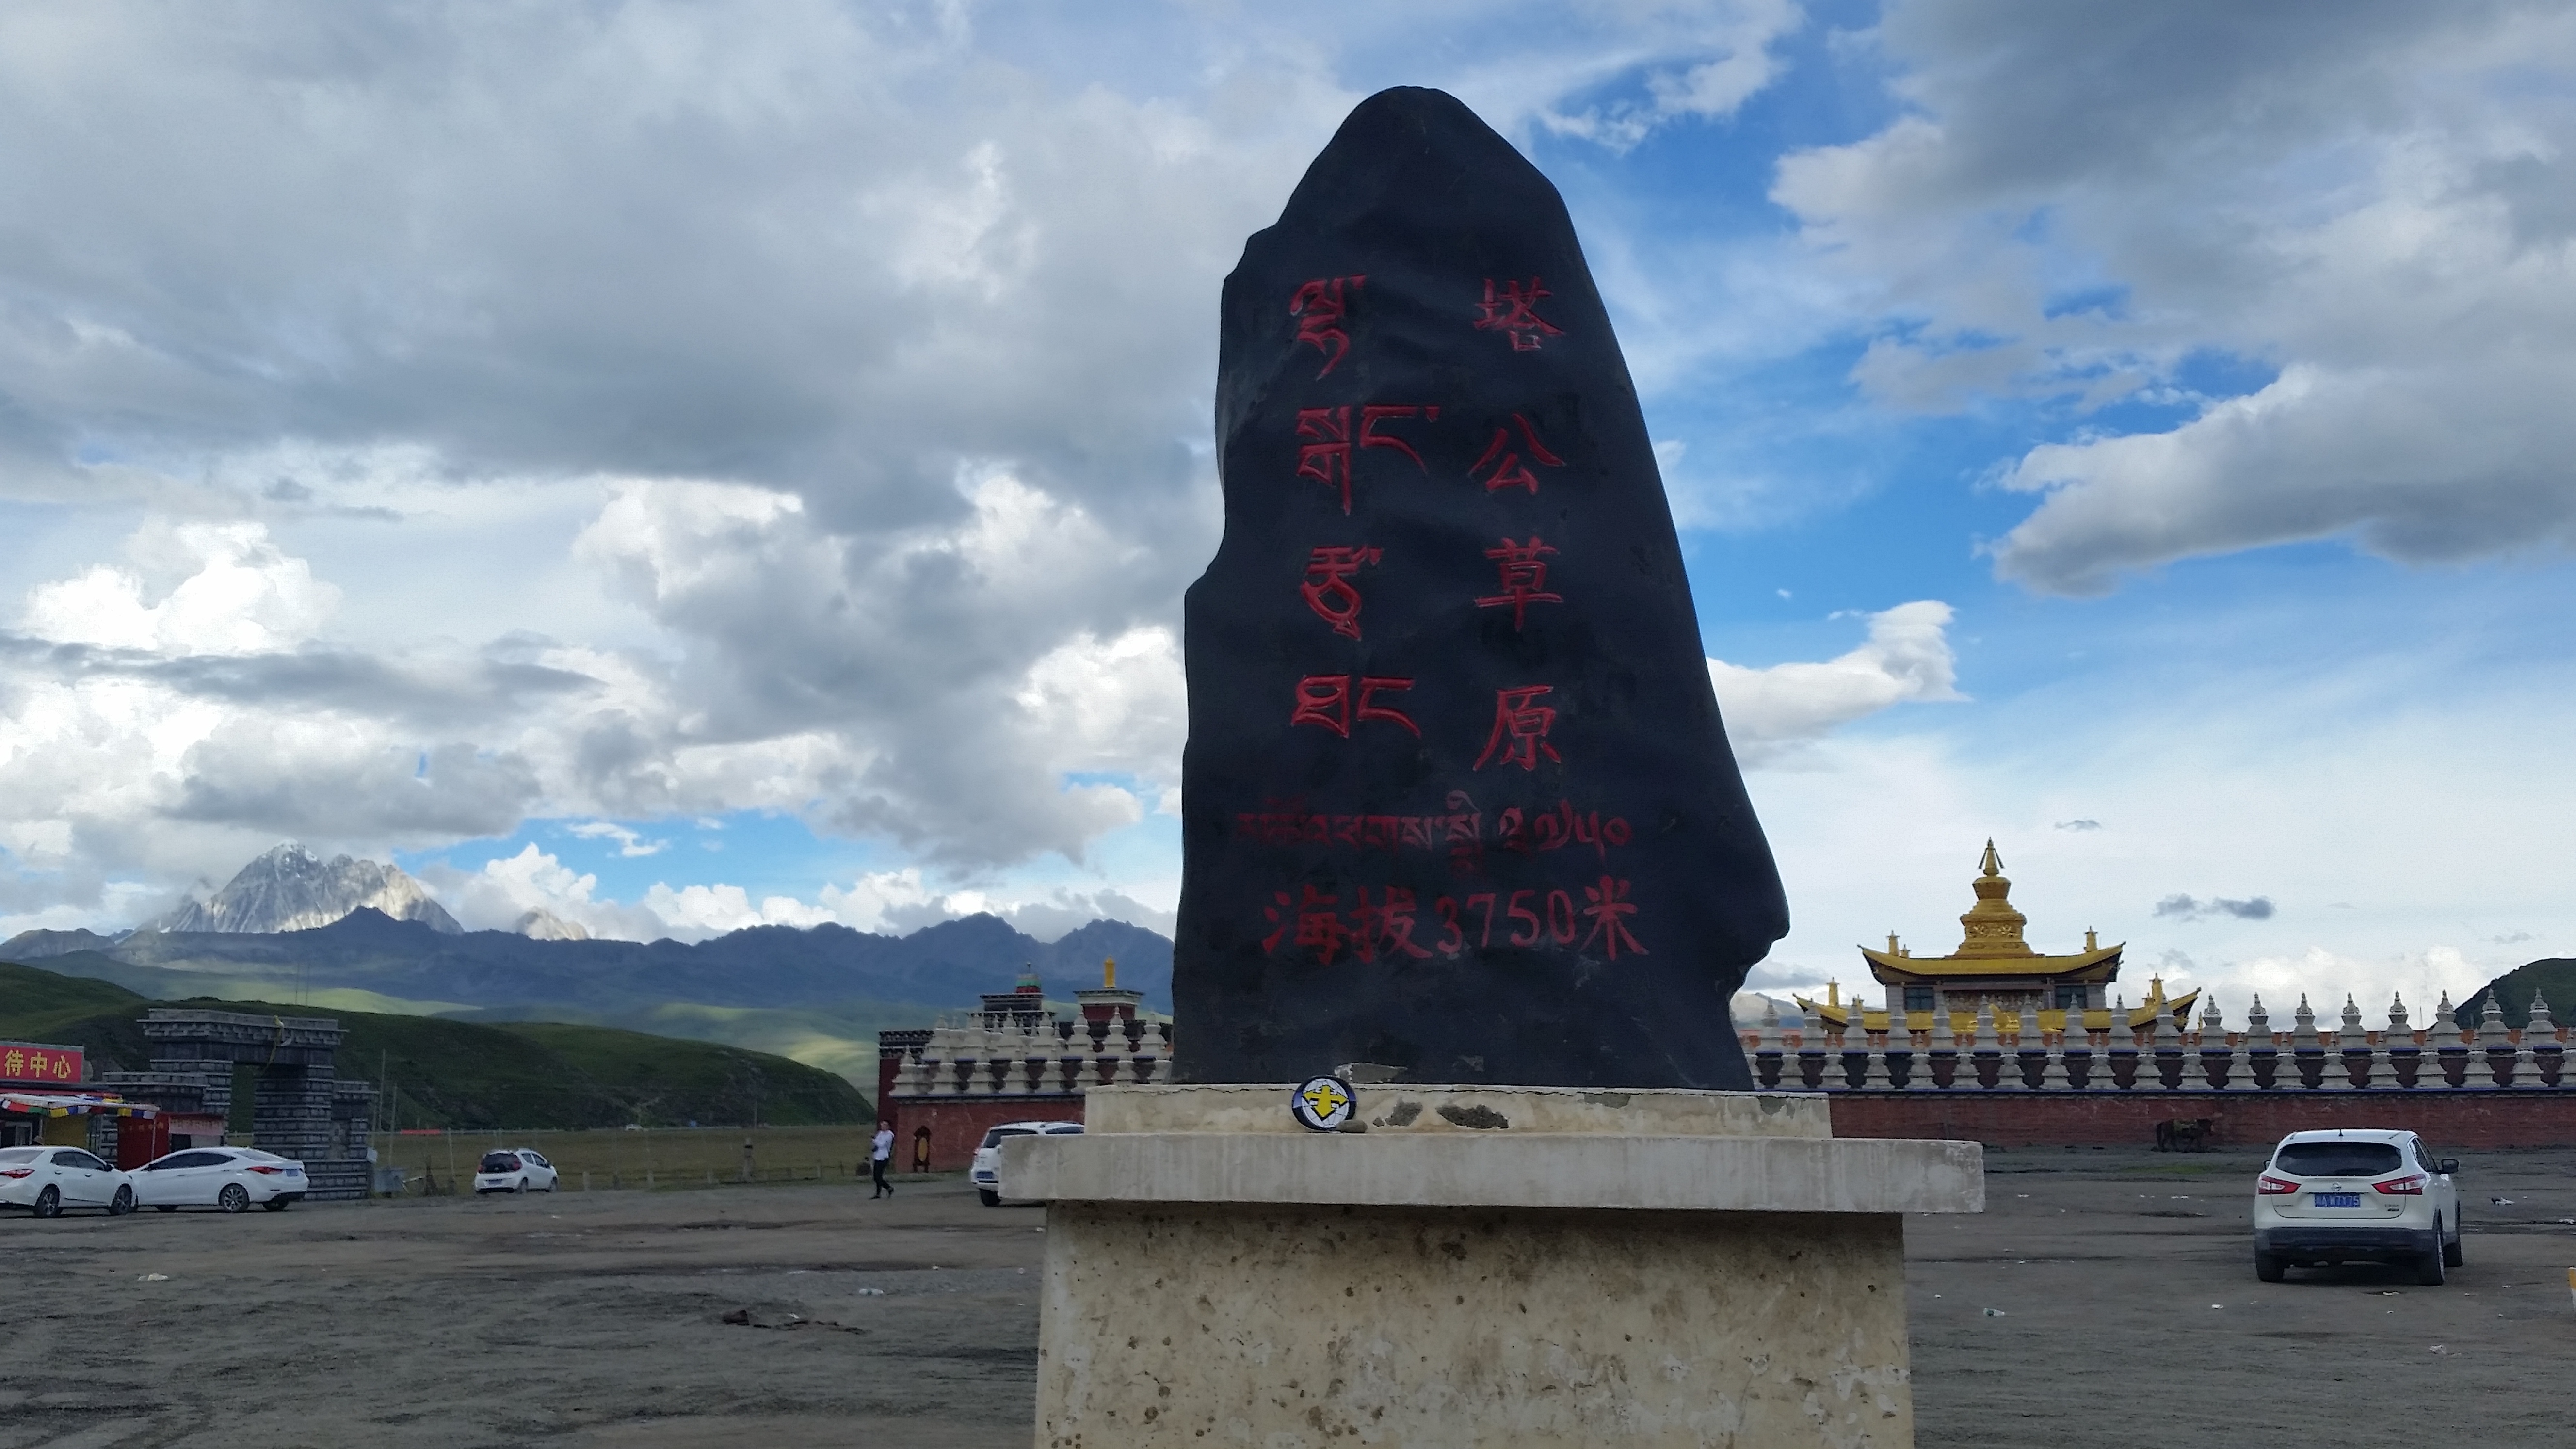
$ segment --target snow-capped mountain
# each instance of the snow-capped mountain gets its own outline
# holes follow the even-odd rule
[[[578,923],[567,921],[540,907],[528,910],[515,920],[509,929],[516,934],[535,940],[589,940],[589,932]]]
[[[303,930],[328,925],[363,907],[372,907],[395,919],[416,921],[443,933],[462,934],[462,927],[418,882],[397,867],[343,855],[325,861],[291,840],[276,846],[244,867],[231,881],[202,904],[192,897],[151,926],[162,932],[267,933]]]

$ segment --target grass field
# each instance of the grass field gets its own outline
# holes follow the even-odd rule
[[[572,1129],[710,1122],[804,1124],[871,1123],[871,1105],[850,1081],[825,1069],[739,1047],[599,1026],[520,1021],[480,1023],[417,1015],[332,1010],[345,1034],[336,1062],[341,1077],[377,1083],[393,1125],[476,1129],[510,1123]],[[202,999],[157,1004],[113,983],[0,962],[0,1038],[58,1042],[84,1047],[94,1068],[147,1066],[153,1053],[137,1022],[150,1005],[171,1005],[271,1016],[301,1016],[315,1010],[298,1004]],[[237,1092],[235,1105],[246,1114],[251,1097]]]
[[[486,1150],[529,1147],[549,1158],[563,1174],[559,1191],[581,1191],[586,1173],[590,1190],[702,1187],[742,1181],[745,1139],[751,1140],[755,1180],[865,1181],[871,1128],[860,1126],[791,1127],[557,1131],[377,1135],[378,1166],[398,1166],[410,1176],[409,1192],[449,1192],[452,1183],[469,1192],[475,1163]]]

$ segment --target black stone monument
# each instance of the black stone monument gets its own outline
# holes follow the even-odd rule
[[[1511,145],[1445,92],[1401,87],[1364,101],[1309,169],[1276,225],[1252,237],[1224,290],[1216,420],[1227,524],[1217,557],[1186,597],[1189,734],[1184,771],[1185,862],[1174,979],[1180,1081],[1293,1082],[1349,1061],[1395,1065],[1419,1082],[1749,1089],[1727,1001],[1788,925],[1783,892],[1719,719],[1672,519],[1633,387],[1560,196]]]

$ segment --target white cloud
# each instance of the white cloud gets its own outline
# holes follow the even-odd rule
[[[844,831],[889,835],[939,861],[974,866],[1011,863],[1050,851],[1075,858],[1092,836],[1136,821],[1147,806],[1120,786],[1064,778],[1089,771],[1137,775],[1150,802],[1176,773],[1183,714],[1176,643],[1167,625],[1110,628],[1127,610],[1144,554],[1096,515],[999,471],[971,469],[955,480],[965,514],[870,541],[833,531],[792,496],[729,484],[624,485],[579,546],[689,649],[664,702],[621,710],[620,735],[663,759],[645,780],[600,786],[631,792],[640,813],[763,806],[800,810]]]
[[[2479,4],[2316,12],[2287,7],[2170,4],[2107,15],[2079,9],[1892,5],[1876,35],[1909,110],[1872,138],[1785,157],[1774,192],[1876,334],[1853,376],[1884,404],[1950,410],[1998,394],[2050,400],[2079,414],[2122,400],[2190,404],[2186,378],[2215,355],[2274,380],[2173,422],[2102,428],[2032,449],[2001,472],[2003,486],[2045,494],[2035,512],[1992,546],[1999,574],[2045,592],[2100,593],[2124,574],[2183,558],[2334,536],[2398,560],[2444,560],[2576,541],[2576,424],[2560,401],[2576,386],[2576,116],[2559,85],[2530,82],[2576,71],[2576,16],[2562,8]]]
[[[331,847],[376,848],[508,829],[539,793],[534,771],[520,755],[457,737],[461,718],[487,722],[582,686],[562,672],[514,673],[468,657],[373,660],[314,642],[337,590],[271,543],[258,525],[153,524],[129,540],[130,566],[102,567],[30,590],[15,633],[0,637],[0,846],[24,869],[64,873],[75,898],[103,889],[107,872],[157,878],[161,891],[213,885],[284,835]]]
[[[14,880],[102,903],[117,880],[161,892],[223,875],[283,834],[362,854],[510,832],[528,817],[634,821],[762,808],[895,845],[946,880],[986,881],[1013,862],[1085,853],[1173,800],[1181,724],[1177,599],[1219,532],[1206,432],[1219,281],[1353,102],[1371,66],[1452,86],[1507,130],[1557,124],[1625,145],[1651,128],[1730,114],[1775,72],[1774,43],[1802,21],[1789,0],[1393,12],[1356,3],[1294,14],[1183,3],[1126,17],[810,3],[396,12],[307,2],[234,16],[105,1],[73,11],[0,14],[0,189],[42,227],[0,232],[0,501],[117,520],[128,556],[70,555],[35,577],[15,636],[0,640],[0,838]],[[677,888],[674,925],[759,916],[771,903]],[[620,933],[534,877],[481,890]]]
[[[637,906],[598,898],[596,874],[577,872],[531,843],[514,856],[490,859],[479,872],[462,871],[442,864],[427,865],[416,874],[446,908],[469,929],[508,930],[529,910],[542,910],[583,927],[592,937],[650,941],[669,934],[660,918]]]
[[[2563,669],[2477,678],[2430,662],[2381,656],[2337,659],[2248,691],[2232,675],[2188,680],[2109,673],[2018,696],[1992,698],[1915,733],[1831,737],[1809,748],[1798,769],[1754,771],[1747,782],[1782,869],[1795,924],[1765,964],[1766,980],[1803,989],[1837,977],[1847,989],[1877,993],[1855,948],[1895,931],[1921,955],[1955,950],[1983,842],[1995,839],[2038,950],[2073,951],[2089,927],[2129,947],[2120,989],[2136,1002],[2159,971],[2175,991],[2207,987],[2237,1026],[2254,991],[2283,1023],[2301,991],[2322,1007],[2352,992],[2377,1026],[2392,991],[2401,991],[2421,1022],[2441,990],[2457,999],[2529,959],[2576,953],[2576,915],[2562,887],[2556,802],[2576,790],[2576,769],[2553,744],[2552,723],[2576,705],[2576,682]],[[2158,914],[2178,896],[2216,893],[2237,908]],[[2098,816],[2117,828],[2069,832],[2056,823]]]
[[[766,895],[755,905],[743,887],[729,884],[693,884],[677,889],[658,882],[647,891],[640,904],[664,922],[676,939],[692,940],[755,926],[770,925],[808,927],[834,920],[836,915],[826,907],[811,905],[786,895]]]
[[[99,565],[72,579],[41,585],[27,597],[20,626],[30,633],[56,642],[181,654],[249,654],[290,647],[312,639],[339,602],[340,590],[315,579],[306,560],[282,555],[260,523],[171,523],[155,518],[128,541],[129,566]],[[154,575],[172,578],[170,586],[156,591],[148,580]]]
[[[1747,668],[1711,658],[1708,664],[1731,742],[1740,760],[1757,765],[1822,737],[1835,728],[1903,702],[1956,700],[1954,657],[1945,633],[1953,610],[1939,601],[1914,601],[1869,615],[1868,637],[1862,645],[1832,660]]]
[[[491,858],[477,872],[432,862],[415,873],[468,929],[509,929],[527,910],[540,909],[581,926],[594,938],[645,941],[666,938],[691,942],[761,924],[806,927],[831,922],[862,931],[898,936],[975,913],[991,913],[1042,941],[1052,941],[1095,919],[1120,919],[1169,934],[1175,915],[1110,887],[1083,891],[1065,886],[938,890],[917,866],[860,874],[846,885],[825,881],[807,896],[769,891],[756,899],[748,889],[725,882],[654,883],[631,903],[601,897],[597,874],[578,871],[530,843],[513,856]],[[12,931],[40,924],[84,924],[88,917],[0,916]]]
[[[648,840],[638,832],[611,822],[599,821],[583,821],[565,827],[576,837],[586,839],[613,840],[618,844],[620,856],[627,858],[650,857],[668,848],[669,840]]]
[[[1643,98],[1546,107],[1535,116],[1539,125],[1558,134],[1578,136],[1620,151],[1632,148],[1660,127],[1685,119],[1707,120],[1728,118],[1779,74],[1780,64],[1770,47],[1803,24],[1804,14],[1794,0],[1742,0],[1729,4],[1673,3],[1651,0],[1613,7],[1634,40],[1623,50],[1572,57],[1588,64],[1597,78],[1606,79],[1643,65]]]

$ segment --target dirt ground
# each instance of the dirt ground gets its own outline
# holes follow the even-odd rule
[[[1972,1218],[1921,1218],[1908,1223],[1908,1284],[1919,1443],[1927,1449],[2128,1449],[2141,1445],[2310,1444],[2362,1449],[2449,1440],[2520,1449],[2576,1444],[2576,1402],[2563,1389],[2576,1338],[2567,1272],[2575,1263],[2576,1152],[2461,1154],[2465,1262],[2442,1288],[2415,1287],[2410,1272],[2369,1267],[2293,1270],[2284,1284],[2260,1284],[2252,1272],[2249,1203],[2262,1152],[2195,1155],[2028,1149],[1988,1153],[1988,1213]]]
[[[1030,1428],[1042,1211],[982,1208],[961,1182],[910,1183],[885,1204],[846,1184],[303,1206],[284,1214],[0,1219],[0,1446],[414,1445],[830,1446],[888,1442],[914,1449],[1026,1449]],[[2495,1154],[2464,1161],[2468,1265],[2440,1290],[2376,1269],[2310,1271],[2274,1286],[2253,1280],[2245,1217],[2252,1157],[2025,1151],[1990,1155],[1990,1212],[1908,1224],[1919,1442],[1928,1449],[2105,1449],[2286,1439],[2356,1449],[2419,1443],[2431,1425],[2498,1447],[2576,1443],[2576,1404],[2562,1390],[2576,1335],[2566,1275],[2575,1255],[2576,1153]]]

